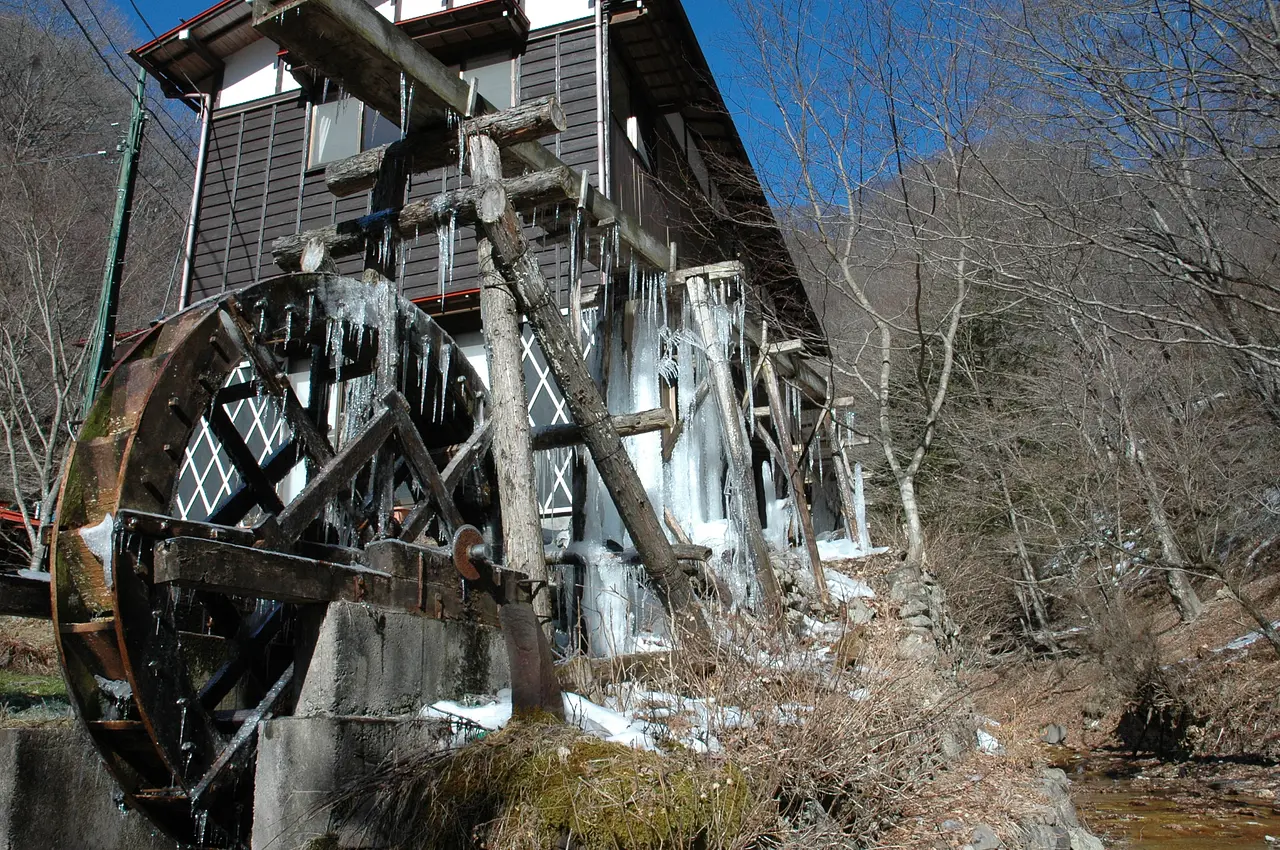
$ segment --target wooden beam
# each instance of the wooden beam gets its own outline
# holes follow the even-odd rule
[[[583,439],[631,537],[643,557],[644,566],[672,620],[673,631],[702,645],[711,637],[689,579],[682,571],[639,477],[628,456],[599,389],[583,361],[577,335],[560,312],[558,299],[548,286],[537,259],[530,251],[514,209],[504,197],[494,164],[487,164],[488,180],[481,180],[486,197],[478,207],[484,236],[493,244],[495,261],[535,333],[575,421],[581,426]]]
[[[778,444],[788,475],[793,502],[800,522],[815,582],[822,601],[826,605],[830,600],[822,561],[818,548],[809,504],[804,491],[804,480],[798,462],[789,430],[788,417],[785,410],[777,377],[770,358],[765,357],[762,375],[769,399],[774,429],[778,436]]]
[[[193,538],[176,537],[160,542],[155,549],[153,579],[158,584],[170,584],[189,589],[210,590],[289,603],[317,603],[343,600],[354,601],[356,585],[363,582],[366,594],[375,585],[389,587],[393,577],[381,572],[267,550]]]
[[[364,251],[369,237],[369,216],[279,238],[273,243],[272,252],[277,266],[286,271],[302,270],[304,255],[310,245],[318,244],[329,257],[340,258],[356,255]],[[473,224],[477,221],[476,206],[480,199],[478,192],[473,186],[449,191],[437,197],[407,204],[398,212],[396,228],[402,239],[416,239],[422,231],[431,232],[454,216],[463,225]],[[555,169],[523,175],[503,181],[504,189],[521,210],[527,211],[558,203],[575,202],[578,186],[573,182],[571,169],[562,166]]]
[[[710,281],[742,276],[745,272],[743,264],[739,261],[727,261],[718,263],[677,270],[670,275],[669,285],[683,285],[689,277],[700,277],[706,281]]]
[[[730,514],[746,542],[746,555],[753,568],[761,591],[763,607],[768,616],[780,621],[783,613],[780,587],[772,566],[758,511],[754,478],[751,471],[751,453],[727,355],[717,342],[716,320],[712,312],[708,287],[705,278],[694,275],[686,279],[686,292],[708,362],[712,391],[719,406],[720,419],[728,463],[732,498],[737,504],[730,504]]]
[[[491,417],[494,424],[492,448],[501,515],[504,562],[543,584],[549,577],[543,555],[542,525],[538,499],[522,357],[523,345],[518,303],[496,268],[492,245],[486,237],[477,241],[481,282],[480,305],[489,363]],[[469,140],[473,177],[482,191],[489,180],[501,181],[501,168],[497,145],[483,135]],[[532,612],[545,621],[551,618],[550,594],[544,592],[534,595]],[[523,622],[518,614],[505,614],[510,617]]]
[[[383,163],[387,158],[402,155],[406,157],[411,173],[420,173],[460,162],[459,139],[482,134],[487,135],[501,146],[532,141],[567,129],[567,119],[558,99],[553,94],[509,109],[464,120],[460,131],[450,128],[434,128],[414,134],[403,140],[368,150],[326,165],[325,179],[328,190],[337,197],[345,197],[372,189]]]
[[[266,37],[331,78],[341,80],[346,91],[391,119],[400,115],[401,79],[411,85],[415,96],[407,118],[411,131],[445,124],[446,109],[458,115],[468,115],[469,85],[384,17],[365,0],[288,0],[279,4],[268,0],[254,0],[254,27]],[[620,239],[656,269],[670,271],[669,245],[645,231],[635,219],[595,190],[583,205],[596,220],[615,219]],[[532,170],[542,171],[565,165],[538,142],[524,142],[508,148],[511,153]],[[477,113],[494,112],[492,106],[481,99]]]
[[[153,579],[158,584],[300,604],[324,603],[335,601],[363,602],[389,609],[420,613],[436,619],[474,619],[485,625],[497,625],[497,613],[493,605],[478,602],[492,593],[476,593],[474,584],[466,592],[455,568],[451,550],[381,541],[383,545],[400,545],[422,571],[417,575],[397,575],[381,570],[308,558],[273,551],[196,538],[176,537],[161,542],[155,547]],[[495,590],[480,582],[479,590]]]
[[[613,415],[614,426],[622,438],[673,428],[674,418],[667,408],[656,408],[638,413]],[[533,449],[538,451],[584,444],[584,440],[581,426],[572,423],[564,425],[545,426],[533,431]]]
[[[807,358],[784,354],[774,357],[774,366],[780,375],[794,382],[807,397],[820,403],[827,398],[827,378],[818,373]],[[747,321],[744,331],[745,335],[758,349],[763,347],[764,342],[761,328]]]

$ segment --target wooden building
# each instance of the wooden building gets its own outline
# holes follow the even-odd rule
[[[373,5],[500,108],[554,94],[564,108],[568,128],[542,141],[565,164],[583,173],[660,245],[671,244],[682,268],[739,259],[745,266],[753,328],[767,317],[791,337],[806,336],[812,353],[822,353],[822,335],[734,125],[679,0],[477,0],[396,0]],[[371,201],[367,192],[338,198],[325,185],[326,164],[400,138],[399,116],[381,116],[308,67],[291,64],[290,55],[252,28],[252,3],[226,0],[131,53],[168,93],[202,112],[203,130],[182,289],[183,305],[262,281],[280,272],[271,252],[274,240],[369,214]],[[483,376],[486,366],[479,322],[476,238],[472,228],[419,233],[403,254],[402,291],[454,336]],[[566,309],[574,277],[580,279],[589,303],[599,304],[602,261],[625,286],[632,272],[627,262],[584,235],[581,267],[565,237],[574,211],[571,206],[527,223],[548,281],[559,289]],[[532,425],[566,424],[566,409],[529,330],[525,374]],[[568,460],[561,452],[543,460],[542,508],[552,514],[569,511]],[[408,200],[428,199],[468,181],[455,165],[413,179]],[[813,370],[794,370],[783,366],[808,398],[820,401],[826,390]],[[361,257],[341,259],[338,271],[359,274]]]

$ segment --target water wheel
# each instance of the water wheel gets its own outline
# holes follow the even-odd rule
[[[493,518],[482,384],[447,334],[390,287],[329,275],[298,274],[196,305],[151,329],[133,344],[108,377],[72,451],[61,495],[53,556],[53,607],[62,663],[75,709],[124,793],[124,800],[181,843],[234,848],[246,844],[251,817],[255,732],[263,717],[289,713],[298,644],[295,625],[302,606],[337,599],[377,598],[383,604],[423,607],[423,552],[477,579],[470,557]],[[419,561],[416,577],[379,572],[369,555],[387,540],[416,544]]]

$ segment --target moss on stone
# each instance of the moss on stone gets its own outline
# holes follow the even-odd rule
[[[576,729],[544,720],[522,720],[472,743],[433,765],[430,776],[417,779],[430,789],[422,798],[417,834],[430,837],[425,847],[446,848],[481,836],[486,846],[506,850],[544,850],[572,836],[573,846],[589,850],[657,850],[661,848],[716,848],[730,846],[741,832],[753,803],[743,772],[723,762],[689,754],[664,754],[641,751],[585,735]]]

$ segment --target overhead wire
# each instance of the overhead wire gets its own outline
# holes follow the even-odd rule
[[[60,0],[61,4],[73,21],[79,31],[108,72],[128,93],[132,102],[136,96],[135,89],[117,73],[75,11],[66,0]],[[154,123],[194,169],[195,162],[179,141],[159,118],[160,114],[167,114],[164,109],[154,110],[146,108],[147,113],[155,119]],[[178,209],[169,199],[167,193],[153,182],[146,174],[139,171],[138,175],[155,196],[181,220],[185,220],[189,214]],[[102,32],[109,46],[123,60],[128,60],[115,44],[88,0],[82,0],[89,14]],[[184,182],[189,176],[176,166],[158,147],[153,145],[150,150],[173,171]],[[149,31],[154,35],[154,31],[131,0],[131,4]],[[171,292],[165,295],[165,308]],[[180,246],[178,258],[184,249]],[[172,290],[172,278],[168,289]]]
[[[123,61],[128,62],[126,54],[119,48],[88,0],[81,0],[91,18],[103,35],[112,51]],[[159,115],[167,115],[166,111],[162,108],[158,110],[147,110],[157,120],[157,125],[181,153],[191,167],[195,169],[195,163],[182,144],[164,124]],[[75,20],[81,31],[90,42],[95,52],[106,64],[106,59],[93,40],[66,0],[61,0],[62,4]],[[133,89],[117,75],[108,63],[108,69],[117,80],[133,95]],[[180,128],[179,133],[185,137],[188,143],[194,141]]]
[[[63,7],[71,17],[77,28],[95,54],[101,61],[102,65],[106,68],[106,72],[129,93],[129,99],[133,100],[133,87],[115,72],[115,68],[111,67],[110,61],[102,51],[93,38],[79,16],[66,0],[59,0]],[[196,162],[174,135],[159,117],[155,110],[148,109],[146,113],[151,114],[152,118],[156,118],[156,127],[164,134],[183,157],[192,168],[196,168]],[[111,38],[102,26],[101,21],[93,11],[93,7],[84,0],[84,5],[99,28],[106,37],[111,48],[123,59],[124,55],[114,44]],[[164,161],[180,179],[187,179],[188,175],[183,173],[181,169],[176,166],[165,155],[160,155],[160,159]],[[160,110],[162,114],[164,110]]]
[[[152,27],[146,17],[139,8],[135,0],[129,0],[131,6],[137,16],[151,35],[153,39],[158,37],[156,32]]]

